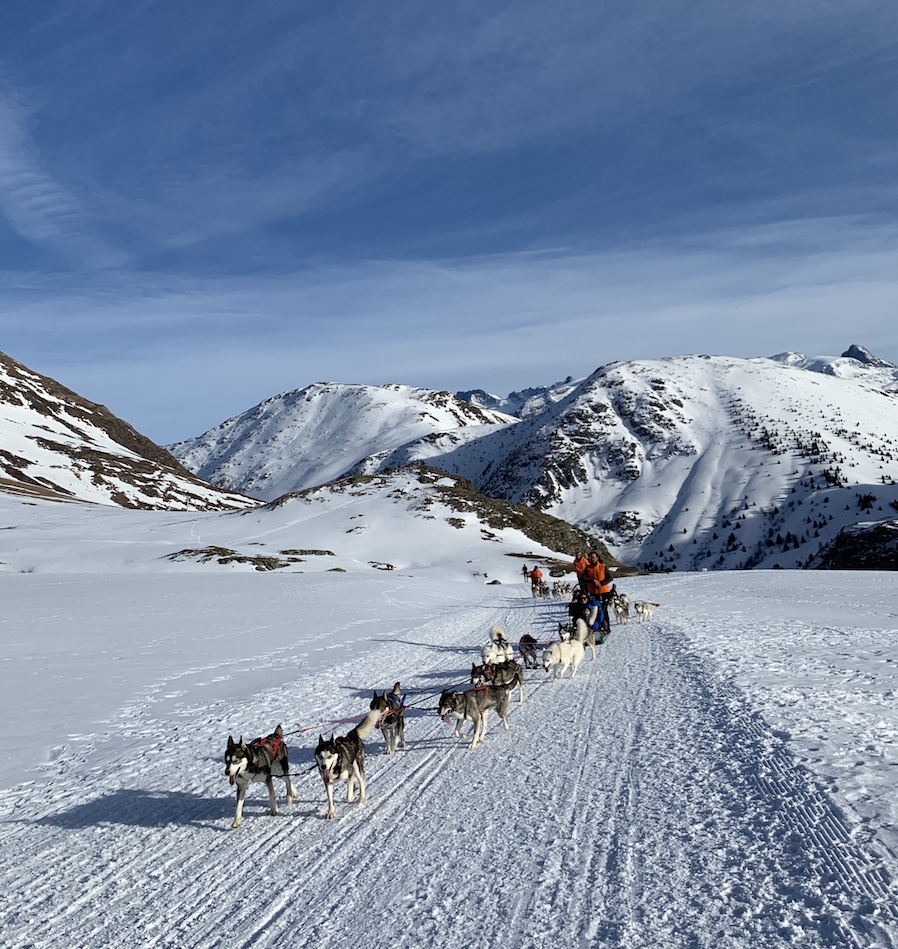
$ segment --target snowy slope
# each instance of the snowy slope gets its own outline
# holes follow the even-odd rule
[[[898,946],[898,793],[898,650],[895,633],[898,592],[887,574],[853,574],[851,585],[833,584],[833,574],[765,571],[648,577],[625,581],[629,594],[661,603],[651,624],[620,626],[574,679],[552,683],[541,669],[526,674],[524,704],[512,700],[507,733],[493,719],[482,747],[465,749],[433,712],[441,688],[461,688],[491,624],[503,624],[514,642],[526,631],[545,641],[555,634],[563,605],[531,599],[504,547],[427,520],[393,520],[389,530],[319,533],[311,505],[245,513],[187,515],[5,500],[2,539],[28,531],[35,562],[82,561],[89,518],[102,525],[106,545],[124,548],[123,567],[115,572],[1,574],[0,668],[6,669],[0,707],[9,735],[3,769],[0,938],[2,947],[327,947],[386,944],[402,949],[557,946],[838,949]],[[319,732],[343,734],[366,712],[371,693],[399,679],[408,695],[408,747],[387,758],[377,732],[367,743],[367,804],[348,804],[339,786],[336,821],[328,821],[312,754]],[[227,537],[233,542],[291,544],[353,545],[340,559],[349,572],[257,573],[244,565],[189,567],[155,557],[157,536],[135,574],[124,562],[159,530],[177,545],[191,528],[198,544]],[[270,816],[263,786],[251,787],[241,829],[231,831],[235,796],[222,771],[226,738],[266,733],[280,721],[285,727],[298,799]],[[383,556],[386,532],[416,559],[391,572],[367,564]],[[369,498],[365,518],[391,520],[392,500]],[[360,500],[347,495],[342,516],[357,524]],[[486,586],[482,569],[503,577],[502,586]]]
[[[778,360],[693,356],[609,365],[582,382],[563,400],[513,426],[467,442],[423,441],[404,446],[387,460],[394,465],[418,459],[470,478],[482,492],[545,510],[600,535],[619,559],[663,569],[738,568],[755,565],[793,567],[807,563],[841,528],[880,510],[888,515],[898,502],[898,400],[868,380],[806,370]]]
[[[4,490],[129,507],[174,510],[193,509],[200,510],[244,507],[255,502],[203,483],[185,469],[170,454],[141,435],[100,405],[87,401],[50,378],[39,375],[0,352],[0,486]]]
[[[301,437],[279,404],[270,404],[263,424],[240,426],[240,460],[252,454],[254,469],[269,480],[220,479],[221,472],[199,467],[184,453],[181,458],[204,477],[270,498],[295,484],[321,480],[353,459],[352,471],[367,473],[421,461],[470,479],[482,493],[549,512],[599,535],[619,559],[659,569],[730,569],[758,566],[807,566],[841,528],[881,512],[885,518],[898,503],[898,369],[853,346],[843,357],[809,357],[794,353],[755,359],[714,356],[688,356],[609,364],[582,381],[569,380],[514,401],[520,422],[435,429],[416,439],[406,425],[389,425],[393,406],[370,406],[369,439],[359,434],[353,389],[327,387],[327,423],[320,423],[306,411]],[[226,442],[205,448],[224,457]],[[489,402],[487,394],[472,392],[469,397]],[[401,404],[408,393],[396,392]],[[285,449],[298,440],[294,453]]]
[[[514,422],[511,417],[465,403],[448,393],[398,385],[371,386],[319,383],[277,396],[226,422],[199,437],[168,446],[172,453],[186,466],[207,481],[271,501],[285,493],[330,482],[353,471],[358,461],[370,455],[388,452],[410,440],[437,433],[470,427],[488,430]]]
[[[79,504],[62,505],[35,499],[24,500],[0,494],[0,573],[53,573],[204,572],[213,574],[275,570],[296,573],[382,569],[438,570],[447,579],[482,577],[506,582],[520,578],[522,557],[571,560],[574,550],[590,547],[590,538],[555,518],[482,498],[457,478],[423,468],[349,479],[284,497],[267,505],[227,512],[179,512],[133,511]],[[444,565],[447,551],[453,551],[451,569]]]

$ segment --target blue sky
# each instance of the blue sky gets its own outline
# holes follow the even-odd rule
[[[720,0],[517,0],[450,3],[272,0],[263,3],[79,0],[3,5],[0,26],[0,350],[109,408],[161,444],[196,434],[278,392],[325,380],[509,391],[587,374],[606,361],[698,352],[753,356],[792,351],[835,356],[854,342],[898,363],[898,18],[893,0],[727,3]]]

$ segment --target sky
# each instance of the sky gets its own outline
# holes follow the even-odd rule
[[[47,2],[4,6],[0,20],[0,350],[109,408],[160,444],[196,435],[274,394],[319,381],[411,384],[436,389],[484,388],[499,394],[587,374],[608,361],[700,352],[751,357],[788,351],[835,356],[856,342],[897,363],[898,219],[896,212],[898,45],[892,0],[729,3],[500,0],[450,4],[270,1],[252,6],[227,0],[192,3]]]

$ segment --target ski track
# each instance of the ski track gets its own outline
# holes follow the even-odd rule
[[[653,624],[617,627],[593,664],[587,656],[576,677],[552,683],[541,669],[526,673],[524,704],[512,697],[508,734],[493,714],[484,744],[473,750],[455,739],[433,711],[441,687],[462,687],[489,627],[498,621],[515,643],[525,631],[550,640],[564,609],[556,603],[511,597],[454,610],[422,625],[414,641],[398,639],[359,659],[259,696],[245,707],[246,722],[282,720],[289,734],[290,709],[335,709],[337,719],[366,711],[371,688],[388,688],[397,677],[409,691],[408,747],[387,758],[378,733],[367,742],[368,803],[346,803],[345,783],[337,786],[337,820],[324,821],[325,797],[311,755],[318,731],[345,733],[348,723],[288,737],[297,801],[283,807],[283,782],[275,781],[281,814],[269,817],[264,784],[250,787],[241,829],[231,831],[235,796],[223,779],[221,721],[230,710],[219,705],[192,708],[192,731],[153,719],[153,694],[142,695],[127,708],[120,732],[129,741],[118,769],[92,764],[88,753],[61,751],[52,784],[15,788],[5,808],[1,945],[13,949],[84,946],[151,947],[246,947],[358,945],[361,934],[400,949],[451,941],[467,947],[605,946],[632,949],[663,947],[881,947],[898,947],[894,887],[868,837],[849,821],[732,684],[692,648],[674,616]],[[432,839],[433,815],[441,815],[439,846]],[[81,894],[62,903],[59,892]]]

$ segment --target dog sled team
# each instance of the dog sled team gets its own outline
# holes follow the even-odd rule
[[[613,613],[618,626],[629,622],[629,597],[617,590],[595,551],[587,559],[578,554],[573,564],[578,581],[568,608],[570,623],[559,623],[559,640],[541,644],[530,634],[522,635],[517,647],[520,663],[501,626],[492,627],[488,642],[481,647],[481,663],[472,663],[470,688],[461,691],[442,689],[436,711],[446,724],[454,723],[453,734],[457,739],[469,738],[472,749],[483,741],[490,712],[494,712],[507,731],[510,694],[516,689],[519,703],[524,701],[524,671],[542,665],[545,672],[552,672],[552,681],[565,676],[574,678],[589,648],[592,660],[596,659],[596,645],[604,643],[610,630],[609,613]],[[365,803],[365,742],[377,728],[383,733],[386,755],[393,755],[398,747],[405,748],[406,697],[397,681],[390,692],[374,692],[366,716],[345,735],[326,739],[321,734],[314,752],[315,765],[325,788],[328,820],[335,817],[334,784],[343,780],[347,785],[347,802],[354,802],[357,784],[360,803]],[[269,796],[271,815],[279,814],[273,779],[284,779],[288,806],[297,796],[291,777],[285,734],[280,723],[271,734],[246,743],[242,736],[235,742],[229,735],[225,755],[225,774],[237,791],[236,814],[231,828],[240,827],[247,788],[252,783],[265,782]],[[640,623],[650,621],[659,604],[640,600],[632,604]],[[528,572],[526,566],[521,571],[531,579],[533,596],[543,596],[536,588],[544,583],[539,566]],[[469,737],[462,730],[465,722],[472,726]],[[542,644],[541,663],[537,659]]]

